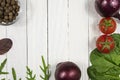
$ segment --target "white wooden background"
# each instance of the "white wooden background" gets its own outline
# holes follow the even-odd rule
[[[12,39],[13,41],[13,46],[12,48],[7,54],[0,56],[0,62],[1,62],[7,57],[8,61],[5,69],[3,70],[6,71],[11,72],[11,67],[15,67],[17,74],[17,76],[22,78],[22,80],[25,80],[26,72],[26,65],[28,65],[37,75],[37,79],[35,80],[40,80],[39,75],[40,74],[42,74],[39,68],[39,65],[41,65],[41,55],[43,55],[44,56],[46,61],[51,65],[50,69],[52,73],[50,80],[55,80],[54,77],[55,67],[57,63],[65,61],[71,61],[76,63],[80,68],[82,72],[82,76],[81,80],[88,80],[87,72],[87,68],[90,64],[89,59],[89,54],[91,50],[95,48],[95,41],[97,37],[101,34],[99,30],[98,29],[97,25],[100,19],[100,17],[96,12],[94,6],[94,0],[18,0],[20,1],[21,9],[20,15],[18,20],[15,24],[8,26],[0,26],[0,39],[5,38],[7,37]],[[5,76],[0,76],[0,80],[4,77],[5,77],[12,80],[12,74]]]

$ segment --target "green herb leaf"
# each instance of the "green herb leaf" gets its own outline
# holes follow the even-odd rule
[[[51,76],[51,72],[49,70],[49,64],[47,64],[46,65],[45,60],[43,56],[41,57],[42,59],[43,68],[41,65],[40,68],[41,70],[44,74],[44,76],[40,75],[40,78],[44,80],[49,80],[50,76]]]
[[[0,74],[4,74],[2,75],[7,74],[8,74],[8,72],[0,72]]]
[[[4,78],[0,80],[5,80],[5,78]]]
[[[7,59],[6,59],[1,63],[0,70],[1,72],[5,66],[5,65],[7,61]]]
[[[17,80],[17,77],[16,72],[14,68],[12,68],[12,72],[13,80]],[[20,77],[19,80],[22,80]]]
[[[28,77],[25,78],[28,80],[36,80],[36,75],[34,74],[33,76],[33,71],[31,70],[30,69],[27,65],[27,68],[26,66]]]
[[[14,68],[12,68],[12,70],[13,80],[17,80],[16,73]]]
[[[4,68],[6,64],[7,60],[6,58],[1,64],[0,67],[0,75],[4,74],[8,74],[8,72],[4,72],[2,71]]]

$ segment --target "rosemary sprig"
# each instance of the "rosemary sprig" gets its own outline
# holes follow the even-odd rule
[[[12,72],[13,80],[17,80],[17,77],[16,72],[14,68],[12,68]],[[21,78],[18,79],[21,80]]]
[[[5,80],[5,78],[4,78],[0,80]]]
[[[50,76],[51,76],[51,72],[49,70],[49,64],[47,64],[46,65],[45,60],[43,56],[41,57],[42,59],[42,65],[44,66],[40,66],[40,68],[44,74],[44,76],[40,75],[40,78],[43,80],[49,80]],[[36,74],[33,74],[33,72],[27,65],[26,70],[27,68],[27,72],[26,72],[28,76],[25,78],[28,80],[36,80]],[[3,72],[3,70],[6,64],[7,60],[6,58],[1,64],[0,67],[0,75],[4,74],[8,74],[8,72]],[[12,68],[12,74],[13,80],[17,80],[17,77],[16,72],[14,68]],[[5,78],[4,78],[0,80],[5,80]],[[22,80],[20,77],[18,80]]]
[[[50,76],[51,76],[51,72],[49,70],[49,64],[47,64],[46,65],[45,60],[43,56],[41,57],[42,59],[43,68],[41,65],[40,68],[44,74],[44,76],[40,75],[40,78],[44,80],[49,80]]]
[[[27,65],[26,69],[27,67],[27,73],[29,77],[26,77],[27,80],[36,80],[36,74],[33,75],[33,71],[31,70],[30,69]]]
[[[12,72],[13,80],[17,80],[16,75],[15,69],[13,68],[12,67]]]
[[[3,72],[3,70],[6,64],[7,60],[6,58],[1,64],[0,67],[0,75],[7,74],[9,73],[7,72]]]

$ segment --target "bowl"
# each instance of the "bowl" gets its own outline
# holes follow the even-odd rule
[[[18,22],[20,11],[20,2],[17,0],[0,0],[0,24],[3,25],[10,25],[16,22],[17,20]]]

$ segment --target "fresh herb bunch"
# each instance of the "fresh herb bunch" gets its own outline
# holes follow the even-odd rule
[[[27,68],[27,75],[29,76],[25,78],[28,80],[36,80],[36,74],[33,75],[33,71],[31,70],[30,69],[27,65],[26,70]]]
[[[40,78],[44,80],[49,80],[51,73],[49,70],[49,64],[46,64],[45,61],[44,57],[42,55],[41,59],[42,57],[42,62],[43,68],[41,65],[40,68],[41,70],[44,74],[44,76],[40,75]],[[28,80],[36,80],[36,74],[33,74],[33,70],[31,70],[27,65],[26,70],[27,68],[27,72],[26,72],[28,76],[25,78]],[[1,64],[0,67],[0,75],[4,75],[9,73],[8,72],[4,72],[3,70],[6,64],[7,60],[6,58]],[[23,80],[21,78],[17,79],[17,77],[16,72],[14,68],[12,68],[12,74],[13,80]],[[2,79],[0,80],[7,80],[4,78]]]
[[[46,65],[45,60],[43,56],[41,57],[42,59],[43,68],[41,65],[40,68],[44,74],[44,76],[40,75],[40,78],[44,80],[49,80],[50,76],[51,76],[51,72],[49,70],[49,64],[47,64]]]
[[[17,80],[17,77],[16,72],[14,68],[12,68],[12,72],[13,80]],[[18,80],[22,80],[20,77]]]
[[[6,58],[1,64],[0,67],[0,75],[7,74],[8,74],[8,72],[4,72],[3,70],[6,64],[7,60]],[[4,79],[3,78],[3,80],[4,80]]]

